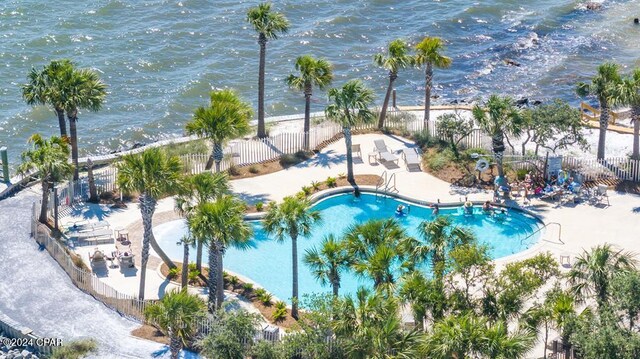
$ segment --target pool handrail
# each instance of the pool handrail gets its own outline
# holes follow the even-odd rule
[[[560,223],[556,222],[549,222],[547,223],[546,223],[541,227],[536,230],[524,238],[520,240],[520,242],[521,246],[524,242],[524,241],[530,238],[537,233],[538,233],[544,229],[551,225],[557,225],[559,229],[558,232],[558,241],[563,244],[565,244],[566,243],[562,241],[561,237],[562,227]]]

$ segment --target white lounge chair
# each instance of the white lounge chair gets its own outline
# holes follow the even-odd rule
[[[404,158],[407,168],[408,170],[412,167],[417,167],[418,170],[420,170],[421,157],[415,148],[403,148],[402,150],[402,154]]]
[[[380,158],[387,162],[396,162],[400,159],[399,158],[393,154],[391,152],[384,142],[384,140],[374,140],[375,150],[378,154]]]

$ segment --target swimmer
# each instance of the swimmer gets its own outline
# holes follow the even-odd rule
[[[397,206],[396,210],[396,214],[399,215],[404,215],[404,209],[405,207],[401,204]]]
[[[433,210],[432,211],[432,215],[437,216],[439,213],[439,205],[437,204],[433,204],[435,205],[432,205]]]
[[[492,210],[493,209],[491,204],[490,201],[485,201],[482,208],[484,212],[491,212]]]
[[[474,213],[473,212],[473,203],[471,201],[467,200],[466,201],[464,204],[464,207],[465,213],[470,214]]]

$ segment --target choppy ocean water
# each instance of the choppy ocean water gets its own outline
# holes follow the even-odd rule
[[[127,1],[121,0],[77,1],[5,0],[0,3],[0,145],[8,145],[11,160],[16,163],[29,135],[38,132],[49,135],[57,133],[57,120],[48,108],[30,108],[22,101],[19,86],[32,66],[40,67],[52,59],[69,57],[83,67],[92,67],[98,70],[109,87],[109,95],[103,110],[97,113],[81,113],[79,123],[81,154],[100,153],[183,133],[184,124],[197,106],[207,103],[208,91],[214,88],[234,88],[245,99],[255,104],[257,97],[258,46],[253,31],[244,20],[246,9],[258,1],[167,0]],[[554,0],[527,1],[507,0],[476,1],[374,0],[296,0],[274,2],[275,7],[290,19],[292,26],[288,34],[268,44],[267,55],[266,108],[268,115],[290,114],[303,111],[302,95],[286,88],[283,80],[293,69],[293,62],[298,55],[307,53],[326,58],[335,64],[336,86],[351,78],[360,78],[375,90],[381,103],[387,81],[386,72],[372,65],[372,54],[382,51],[388,41],[400,37],[414,43],[426,35],[443,37],[448,43],[447,54],[454,59],[451,69],[436,72],[438,101],[446,103],[455,99],[483,98],[492,93],[540,99],[559,97],[577,103],[573,90],[575,83],[588,77],[599,63],[610,59],[629,67],[640,65],[640,26],[633,26],[633,17],[640,17],[640,0],[604,1],[600,11],[587,11],[580,1]],[[418,69],[400,73],[397,85],[399,104],[422,104],[423,74]],[[314,100],[314,111],[322,110],[327,100],[319,92]],[[519,67],[505,65],[505,58],[518,62]]]

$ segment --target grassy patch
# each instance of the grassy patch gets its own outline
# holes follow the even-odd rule
[[[163,147],[170,156],[179,156],[183,155],[192,154],[209,153],[211,149],[204,138],[195,140],[183,143],[173,143]]]

